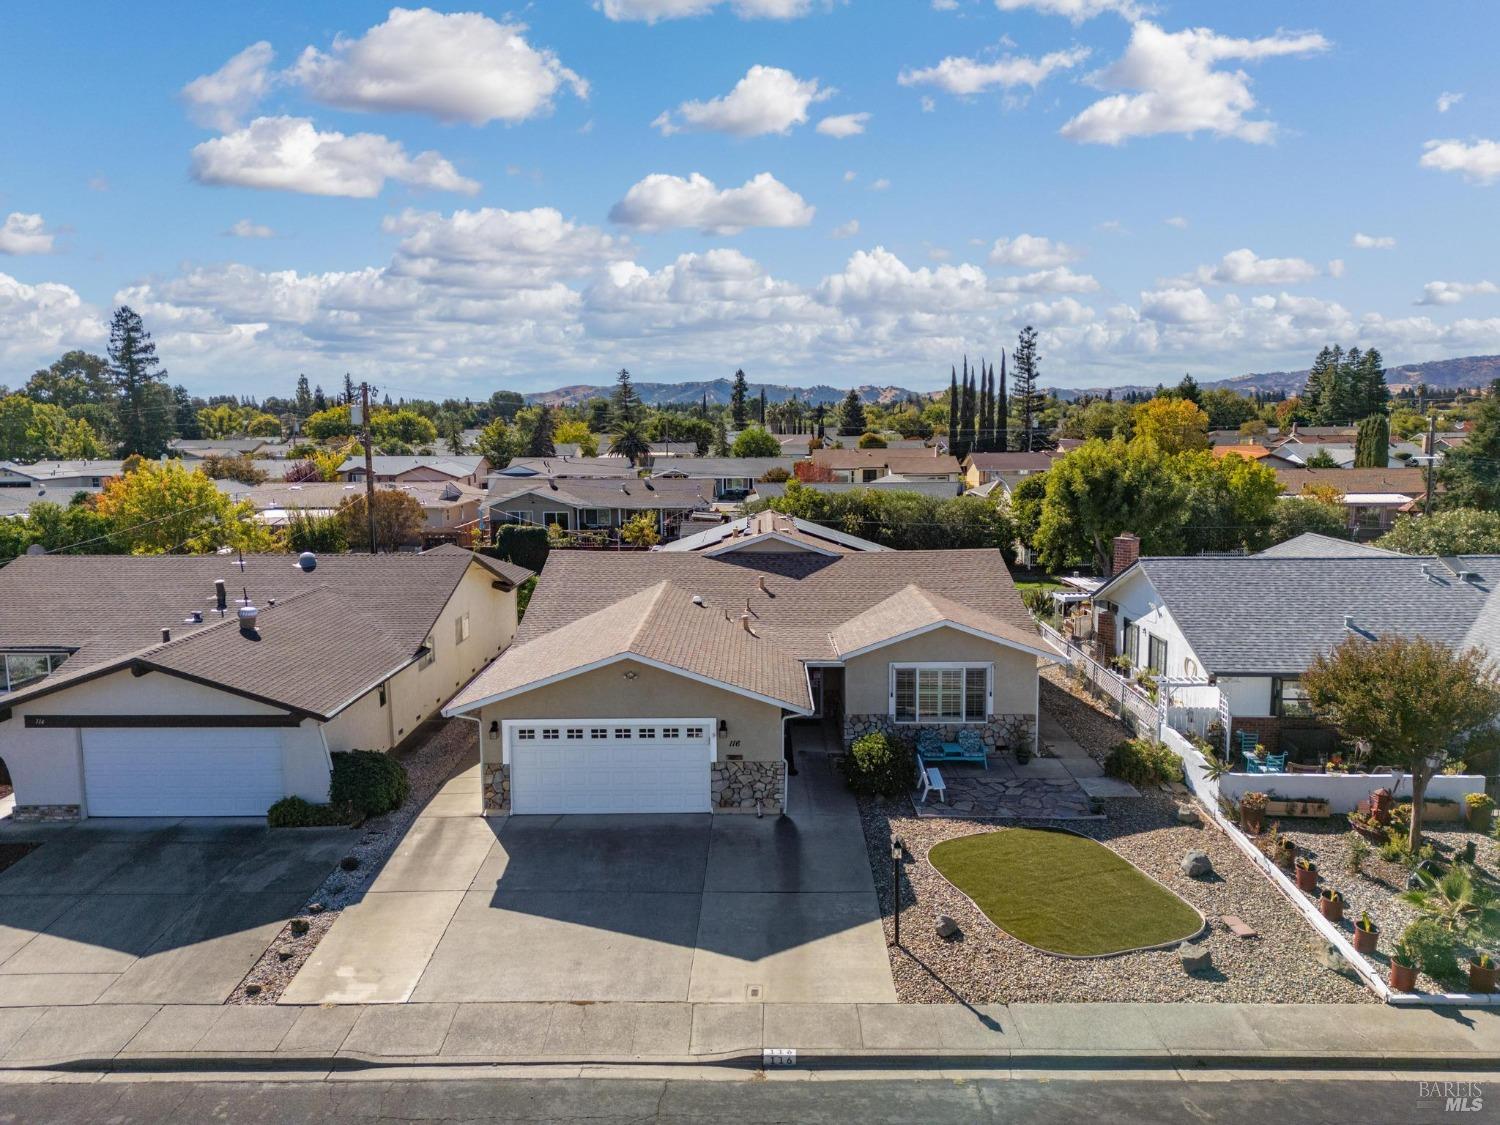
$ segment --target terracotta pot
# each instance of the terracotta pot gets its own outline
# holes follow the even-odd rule
[[[1308,868],[1298,867],[1295,870],[1295,879],[1297,887],[1303,891],[1312,892],[1317,889],[1318,877],[1316,870]]]
[[[1393,990],[1401,992],[1411,992],[1415,990],[1417,971],[1414,966],[1405,966],[1393,961],[1390,963],[1389,984]]]
[[[1289,841],[1283,841],[1276,850],[1275,859],[1278,865],[1289,870],[1294,868],[1297,851],[1296,845]]]
[[[1344,903],[1342,899],[1333,899],[1326,897],[1320,897],[1319,906],[1321,914],[1332,923],[1340,923],[1343,917]]]
[[[1467,827],[1473,831],[1487,834],[1489,832],[1492,813],[1489,808],[1479,809],[1471,808],[1466,810]]]
[[[1373,954],[1376,950],[1379,930],[1365,930],[1356,925],[1353,929],[1352,943],[1356,951],[1362,954]]]
[[[1470,993],[1488,993],[1496,990],[1497,968],[1493,965],[1489,967],[1482,967],[1471,961],[1468,966]]]

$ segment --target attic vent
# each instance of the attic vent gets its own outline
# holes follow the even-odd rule
[[[251,604],[246,604],[238,607],[237,614],[240,630],[246,633],[252,633],[256,631],[258,618],[258,608]]]
[[[700,595],[694,594],[691,599],[693,605],[701,607],[705,604],[703,597]]]
[[[1344,627],[1346,631],[1355,631],[1354,616],[1351,614],[1346,613],[1343,617]]]

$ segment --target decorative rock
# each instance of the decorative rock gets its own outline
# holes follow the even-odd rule
[[[940,938],[947,939],[954,937],[961,931],[958,924],[952,917],[945,914],[939,914],[935,921],[935,931]]]
[[[1211,861],[1205,852],[1198,850],[1186,852],[1180,864],[1180,868],[1183,874],[1193,878],[1203,878],[1214,873]]]
[[[1206,971],[1212,968],[1212,952],[1207,946],[1195,947],[1185,942],[1178,947],[1178,952],[1184,971],[1189,974]]]
[[[299,936],[306,935],[310,929],[310,924],[307,919],[299,918],[291,919],[290,926],[290,931],[295,936]]]
[[[344,857],[340,862],[341,869],[347,872],[351,872],[357,869],[360,865],[360,861],[357,856],[350,855]]]
[[[1353,968],[1337,947],[1331,943],[1324,942],[1319,944],[1316,951],[1316,957],[1319,963],[1331,971],[1345,975],[1353,974]]]
[[[322,913],[325,908],[323,904],[319,902],[315,902],[309,904],[306,908],[306,913],[315,915]]]
[[[244,990],[246,996],[251,996],[251,997],[259,995],[262,990],[262,986],[258,984],[247,984]]]
[[[1196,807],[1189,805],[1178,805],[1176,812],[1176,817],[1179,823],[1188,824],[1197,824],[1201,823],[1200,815]]]

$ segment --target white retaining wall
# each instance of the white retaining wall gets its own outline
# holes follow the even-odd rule
[[[1411,798],[1409,775],[1402,774],[1399,785],[1392,785],[1392,774],[1325,774],[1279,773],[1261,774],[1229,773],[1219,779],[1218,790],[1225,797],[1236,802],[1246,792],[1256,791],[1272,794],[1272,799],[1285,800],[1319,799],[1328,801],[1333,813],[1355,812],[1360,801],[1366,800],[1375,789],[1390,788],[1398,800]],[[1485,778],[1477,775],[1438,775],[1429,782],[1425,797],[1446,799],[1462,804],[1465,794],[1485,791]]]

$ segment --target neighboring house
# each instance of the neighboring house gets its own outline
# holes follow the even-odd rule
[[[910,480],[897,476],[886,476],[875,480],[863,482],[838,481],[830,482],[800,482],[803,487],[817,492],[836,493],[862,489],[906,491],[941,499],[951,499],[959,494],[960,484],[947,480]],[[747,501],[770,500],[783,496],[786,492],[787,482],[757,482]]]
[[[962,464],[963,482],[968,489],[978,489],[987,484],[999,482],[1005,493],[1009,493],[1026,477],[1045,471],[1058,456],[1054,452],[989,452],[968,454]]]
[[[22,488],[46,494],[37,497],[65,504],[72,494],[79,491],[97,492],[101,490],[106,480],[121,473],[123,462],[119,460],[75,460],[71,461],[43,461],[27,464],[0,460],[0,488]]]
[[[237,485],[233,482],[220,482],[222,487],[238,500],[249,500],[254,506],[261,521],[274,526],[285,525],[294,511],[323,515],[332,514],[349,498],[364,495],[365,487],[362,483],[309,481],[296,483],[272,482],[250,486]],[[422,531],[433,537],[456,534],[459,528],[479,521],[485,490],[452,481],[424,482],[378,486],[377,491],[401,491],[412,495],[422,505],[425,521]]]
[[[1400,556],[1400,552],[1391,551],[1363,543],[1323,535],[1313,532],[1306,532],[1258,552],[1257,557],[1267,558],[1288,557],[1292,558],[1325,557],[1329,558],[1354,557]]]
[[[698,552],[712,558],[734,553],[810,554],[832,556],[861,551],[884,551],[890,548],[822,525],[784,514],[767,510],[694,533],[656,549],[674,552]]]
[[[550,458],[515,458],[504,468],[491,473],[491,478],[580,478],[589,477],[618,479],[638,477],[638,472],[628,461],[619,457],[583,457],[558,455]]]
[[[651,464],[660,459],[700,456],[696,442],[690,441],[657,441],[649,443],[649,453],[648,460]],[[607,453],[607,438],[602,449],[609,456],[620,456]]]
[[[909,480],[945,480],[960,481],[962,475],[957,459],[935,448],[929,449],[903,450],[879,449],[824,449],[813,451],[812,458],[814,464],[830,471],[835,481],[869,482],[893,473]]]
[[[652,472],[653,479],[686,479],[713,480],[715,499],[740,500],[755,490],[756,482],[773,469],[782,469],[790,476],[797,458],[783,457],[712,458],[682,457],[673,458]]]
[[[1330,548],[1327,540],[1307,546],[1309,554],[1141,558],[1117,574],[1095,594],[1096,630],[1106,658],[1123,653],[1136,668],[1151,668],[1171,703],[1209,716],[1227,712],[1231,732],[1248,729],[1271,751],[1294,748],[1308,753],[1331,748],[1331,736],[1310,714],[1299,679],[1315,656],[1327,653],[1347,637],[1422,636],[1460,648],[1474,645],[1500,653],[1500,557],[1426,558],[1365,549]]]
[[[685,515],[712,508],[712,485],[709,481],[669,480],[658,482],[634,478],[600,479],[580,478],[510,479],[496,476],[492,481],[484,502],[492,525],[510,522],[546,526],[555,524],[565,530],[613,530],[644,512],[653,515],[663,539],[675,536]]]
[[[241,438],[193,439],[174,439],[168,443],[168,448],[185,460],[201,460],[210,457],[271,457],[266,451],[268,446],[282,444],[274,439],[259,437]]]
[[[1273,451],[1261,445],[1249,444],[1237,444],[1235,445],[1212,445],[1209,450],[1215,458],[1220,460],[1231,456],[1253,461],[1274,468],[1295,468],[1302,467],[1300,460],[1277,451]]]
[[[787,719],[817,715],[840,725],[845,743],[868,731],[890,731],[906,739],[929,727],[952,737],[968,726],[992,745],[1014,734],[1035,741],[1039,686],[1038,661],[1059,659],[1037,634],[998,551],[858,552],[829,557],[799,553],[753,554],[553,552],[532,596],[515,645],[461,690],[443,713],[472,716],[480,722],[484,806],[487,813],[593,813],[702,812],[731,809],[775,812],[785,807]]]
[[[327,801],[331,752],[352,749],[390,751],[418,729],[465,682],[509,644],[516,628],[516,587],[530,572],[450,546],[422,554],[334,555],[300,562],[287,555],[189,557],[47,556],[19,558],[0,570],[0,754],[14,783],[17,819],[66,819],[84,816],[259,816],[284,795]]]
[[[1420,511],[1426,496],[1427,471],[1421,468],[1373,469],[1303,469],[1277,469],[1277,476],[1285,496],[1294,497],[1325,488],[1336,489],[1346,510],[1349,530],[1357,538],[1376,538],[1391,528],[1397,515]]]
[[[476,455],[427,455],[393,456],[381,455],[373,457],[372,465],[377,483],[409,483],[421,481],[454,481],[482,488],[489,473],[489,463],[485,457]],[[338,470],[342,479],[361,483],[365,478],[365,459],[360,455],[346,460]]]

